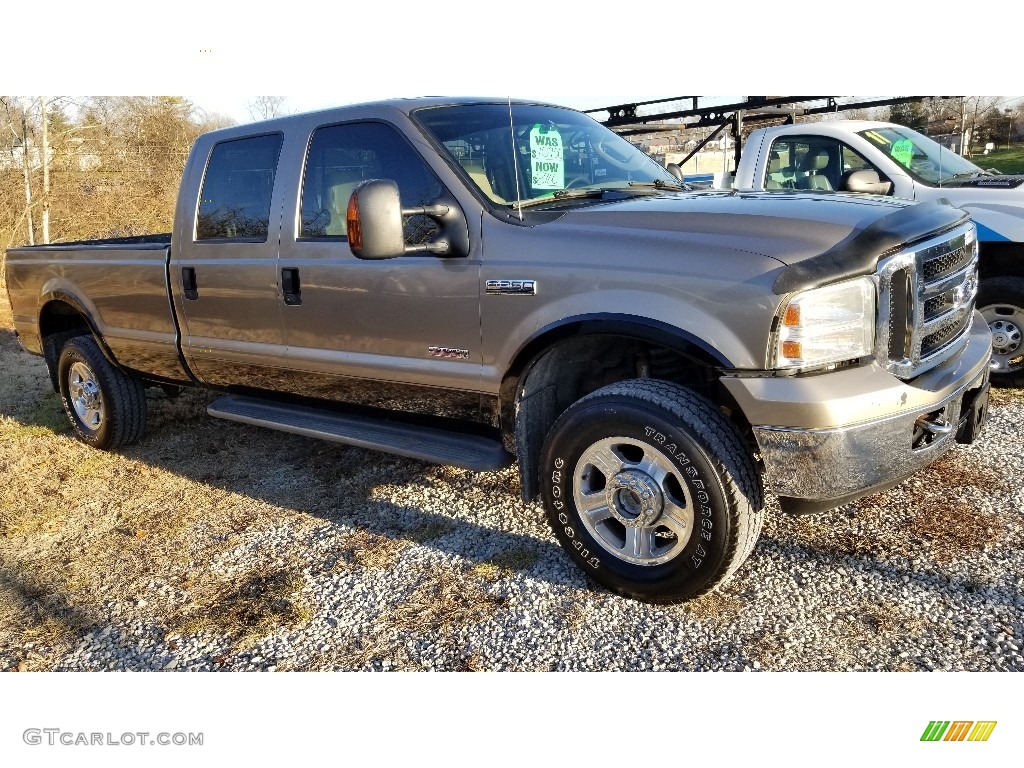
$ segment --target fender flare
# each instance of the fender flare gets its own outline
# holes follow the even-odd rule
[[[540,328],[516,350],[503,378],[514,377],[518,379],[532,361],[546,349],[559,341],[576,336],[587,335],[618,335],[655,343],[681,352],[696,348],[705,353],[719,368],[730,369],[735,367],[725,355],[699,337],[685,330],[654,319],[615,313],[588,313],[564,318]]]
[[[564,341],[591,336],[619,336],[652,343],[692,356],[695,351],[700,352],[709,366],[718,369],[730,369],[734,367],[724,355],[701,339],[682,329],[653,319],[607,313],[596,313],[566,318],[539,329],[517,352],[503,379],[499,396],[502,428],[507,448],[514,449],[518,459],[521,497],[528,503],[540,492],[535,470],[545,433],[558,414],[555,405],[546,399],[543,390],[528,395],[520,402],[525,382],[547,351]]]
[[[42,321],[46,307],[53,303],[63,303],[72,307],[85,322],[104,356],[108,361],[119,370],[123,369],[106,342],[86,303],[76,295],[61,288],[56,288],[42,293],[39,302],[37,329],[38,336],[45,356],[45,338],[43,334]]]

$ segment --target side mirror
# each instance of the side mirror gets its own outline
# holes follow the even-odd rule
[[[863,169],[845,172],[840,180],[839,191],[884,195],[889,194],[891,187],[891,182],[881,181],[877,171],[870,169]]]
[[[684,177],[683,172],[681,168],[678,164],[674,163],[668,163],[665,167],[671,175],[679,181],[682,182],[684,181]]]
[[[357,258],[377,260],[394,258],[409,253],[425,252],[445,257],[462,257],[469,254],[468,227],[464,216],[453,200],[450,205],[445,201],[430,205],[407,209],[402,209],[398,185],[394,181],[386,179],[375,179],[362,182],[352,191],[346,212],[347,234],[351,251]],[[440,226],[440,236],[428,242],[416,245],[406,245],[403,228],[403,216],[424,215],[436,220]]]

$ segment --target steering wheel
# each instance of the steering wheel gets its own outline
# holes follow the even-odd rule
[[[575,176],[565,182],[563,189],[569,189],[586,186],[591,181],[585,176]]]
[[[628,172],[640,170],[646,163],[647,158],[638,149],[627,155],[615,145],[620,141],[625,142],[613,134],[601,138],[593,144],[594,150],[603,160],[620,169]]]

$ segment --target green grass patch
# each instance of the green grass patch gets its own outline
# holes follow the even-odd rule
[[[1002,173],[1011,174],[1024,173],[1024,145],[1010,146],[1010,149],[998,149],[986,155],[975,154],[970,161],[984,169],[996,169]]]

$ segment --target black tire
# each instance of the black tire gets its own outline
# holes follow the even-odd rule
[[[559,417],[547,436],[540,463],[542,495],[551,527],[570,557],[594,579],[617,593],[656,603],[678,602],[709,592],[727,580],[747,558],[757,541],[763,522],[763,493],[760,477],[736,427],[708,400],[674,383],[644,379],[611,384],[577,401]],[[592,510],[586,518],[580,506]]]
[[[993,336],[993,359],[998,366],[990,372],[992,386],[1008,388],[1024,386],[1024,277],[997,277],[981,281],[975,307],[985,316]]]
[[[57,376],[64,409],[78,438],[91,446],[102,449],[110,449],[136,442],[145,432],[147,410],[144,386],[140,380],[117,369],[107,360],[92,337],[78,336],[65,341],[58,359]]]

